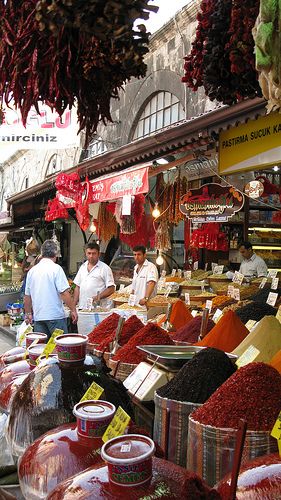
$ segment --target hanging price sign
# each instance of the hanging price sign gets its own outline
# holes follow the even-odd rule
[[[111,439],[115,437],[117,437],[124,434],[127,427],[128,427],[130,420],[130,416],[123,410],[121,406],[119,406],[112,420],[102,437],[103,442],[106,442]]]
[[[84,395],[81,399],[80,402],[88,400],[98,400],[103,392],[104,392],[104,389],[100,386],[97,383],[93,382]]]
[[[274,307],[278,298],[278,293],[270,292],[268,296],[268,298],[266,302],[268,304]]]
[[[193,265],[193,269],[195,270],[199,270],[198,269],[199,264],[198,261],[195,261]]]

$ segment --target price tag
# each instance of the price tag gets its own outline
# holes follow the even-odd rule
[[[168,285],[167,290],[165,293],[165,298],[169,298],[168,297],[172,290],[172,288],[173,287],[169,286]]]
[[[195,270],[199,270],[198,269],[199,264],[198,261],[195,261],[193,265],[193,269]]]
[[[165,278],[166,274],[166,270],[162,270],[161,275],[161,277]]]
[[[271,432],[271,436],[276,439],[279,440],[281,439],[281,412],[280,412],[275,423]]]
[[[274,307],[278,298],[278,293],[270,292],[268,296],[268,298],[266,302],[268,304]]]
[[[244,277],[244,275],[243,274],[236,271],[235,271],[232,281],[237,284],[242,284]]]
[[[32,332],[33,331],[33,327],[32,329],[31,325],[26,325],[26,329],[23,331],[19,337],[19,342],[18,340],[19,346],[22,346],[23,343],[27,334]]]
[[[161,277],[158,282],[157,285],[157,290],[161,290],[165,285],[165,278],[163,278]]]
[[[182,270],[180,269],[178,269],[177,274],[178,277],[181,278],[182,278]]]
[[[136,302],[136,295],[134,294],[130,294],[128,301],[128,305],[131,306],[135,306]]]
[[[223,273],[224,266],[222,264],[221,266],[217,265],[214,267],[213,274],[218,275],[222,275]]]
[[[125,284],[120,284],[119,290],[120,292],[124,290],[125,288]]]
[[[100,386],[97,383],[93,382],[83,396],[80,401],[80,402],[88,400],[98,400],[103,392],[104,392],[104,389]]]
[[[278,270],[272,270],[268,271],[268,277],[273,279],[274,278],[277,276],[278,272]]]
[[[242,355],[237,359],[236,364],[239,368],[248,364],[254,361],[260,353],[260,352],[255,346],[251,345],[250,345]]]
[[[130,421],[130,416],[123,410],[121,406],[119,406],[112,420],[102,437],[103,442],[106,442],[111,439],[115,437],[117,437],[124,434],[126,429],[127,428]]]
[[[229,285],[228,287],[227,294],[229,296],[232,298],[234,298],[234,287],[233,285]]]
[[[246,324],[245,325],[246,327],[249,331],[255,326],[256,322],[255,320],[248,320]]]
[[[54,350],[56,346],[55,342],[55,338],[59,336],[64,334],[64,331],[60,329],[55,329],[52,334],[48,342],[40,356],[37,358],[36,363],[37,364],[38,364],[40,359],[44,356],[46,356],[47,359],[50,353],[51,354]]]
[[[211,263],[212,272],[214,272],[215,267],[219,265],[216,263]]]
[[[185,303],[188,305],[190,305],[190,294],[189,293],[185,293]]]
[[[265,278],[267,277],[263,278],[259,286],[260,289],[264,288],[264,286],[265,286],[267,282],[267,278]]]
[[[86,304],[86,309],[88,310],[92,310],[93,306],[93,299],[94,298],[90,297],[88,299],[87,297]]]
[[[213,317],[214,318],[212,318],[215,323],[219,323],[218,322],[222,316],[223,314],[222,310],[218,309],[217,309]]]
[[[171,277],[175,277],[176,275],[176,269],[173,269],[171,275]]]
[[[189,270],[190,271],[184,271],[184,278],[187,280],[191,279],[191,273],[193,273]]]
[[[240,301],[240,289],[236,288],[234,288],[233,297],[235,300]]]
[[[195,317],[198,316],[199,312],[197,311],[195,310],[197,309],[193,309],[193,311],[191,311],[191,316],[193,316],[193,318],[197,318]]]
[[[273,278],[272,280],[271,289],[276,290],[277,290],[279,282],[279,278],[275,277],[277,278]]]
[[[206,303],[206,307],[205,305],[206,309],[208,309],[210,313],[212,309],[212,300],[207,300]]]
[[[276,317],[281,324],[281,306],[279,306],[276,316]]]

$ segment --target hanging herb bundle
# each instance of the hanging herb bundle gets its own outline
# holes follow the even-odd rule
[[[66,108],[76,104],[80,130],[85,129],[86,145],[101,120],[105,123],[111,119],[110,110],[110,98],[118,98],[118,93],[123,84],[132,77],[143,77],[147,69],[143,61],[143,56],[147,51],[148,35],[141,24],[136,32],[132,25],[137,18],[147,18],[151,10],[158,10],[148,4],[149,0],[135,1],[125,0],[117,2],[100,0],[90,1],[56,1],[48,2],[33,0],[0,0],[0,33],[1,37],[0,52],[1,67],[0,82],[0,98],[8,104],[13,100],[21,112],[24,125],[31,107],[35,106],[38,113],[38,102],[42,101],[62,115]],[[52,28],[51,33],[46,28]]]

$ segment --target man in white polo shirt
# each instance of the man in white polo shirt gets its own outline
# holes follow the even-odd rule
[[[158,272],[156,267],[153,263],[149,262],[146,258],[146,248],[140,245],[133,248],[133,253],[136,264],[134,271],[132,286],[132,293],[136,295],[136,304],[145,305],[151,297],[155,296],[157,292]]]
[[[26,317],[26,321],[31,322],[33,317],[34,323],[34,331],[45,333],[50,337],[52,333],[55,329],[60,329],[67,333],[67,322],[63,306],[63,302],[68,306],[71,312],[71,318],[75,323],[77,320],[77,314],[73,299],[70,293],[68,280],[62,268],[56,262],[58,251],[57,244],[52,240],[46,240],[41,247],[41,261],[29,270],[27,276],[24,299],[24,304]]]
[[[105,306],[107,301],[105,299],[113,293],[115,289],[115,285],[112,271],[108,265],[99,260],[100,250],[98,243],[88,243],[85,252],[87,260],[80,268],[74,280],[76,286],[74,292],[74,300],[75,304],[79,304],[79,308],[83,309],[87,307],[87,299],[93,299],[93,301],[101,300],[101,305]]]

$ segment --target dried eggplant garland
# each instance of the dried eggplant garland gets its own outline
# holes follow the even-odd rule
[[[1,63],[0,86],[0,99],[8,104],[13,100],[16,106],[20,109],[24,124],[32,105],[38,110],[38,101],[44,102],[62,115],[66,108],[76,104],[80,131],[85,129],[86,145],[100,122],[111,121],[110,102],[112,98],[118,98],[119,91],[124,83],[132,77],[144,77],[147,68],[142,59],[147,51],[148,34],[142,24],[136,32],[132,26],[136,18],[147,17],[148,11],[158,9],[147,5],[149,0],[136,2],[137,6],[134,10],[135,1],[131,0],[116,1],[111,14],[114,18],[110,28],[113,35],[104,39],[98,37],[94,30],[88,32],[74,23],[69,25],[62,22],[52,34],[47,30],[41,30],[35,16],[41,11],[36,9],[41,2],[34,0],[0,0],[0,59]],[[110,2],[70,2],[70,0],[60,1],[44,2],[49,13],[62,2],[70,14],[74,3],[83,10],[85,17],[89,10],[89,4],[105,5],[97,18],[101,24],[107,22],[103,15],[106,5],[108,10]],[[115,15],[117,7],[120,3],[123,9],[123,17]],[[130,16],[124,14],[126,8],[130,9]],[[89,21],[93,22],[93,17],[89,16]],[[60,10],[63,19],[65,14]]]

